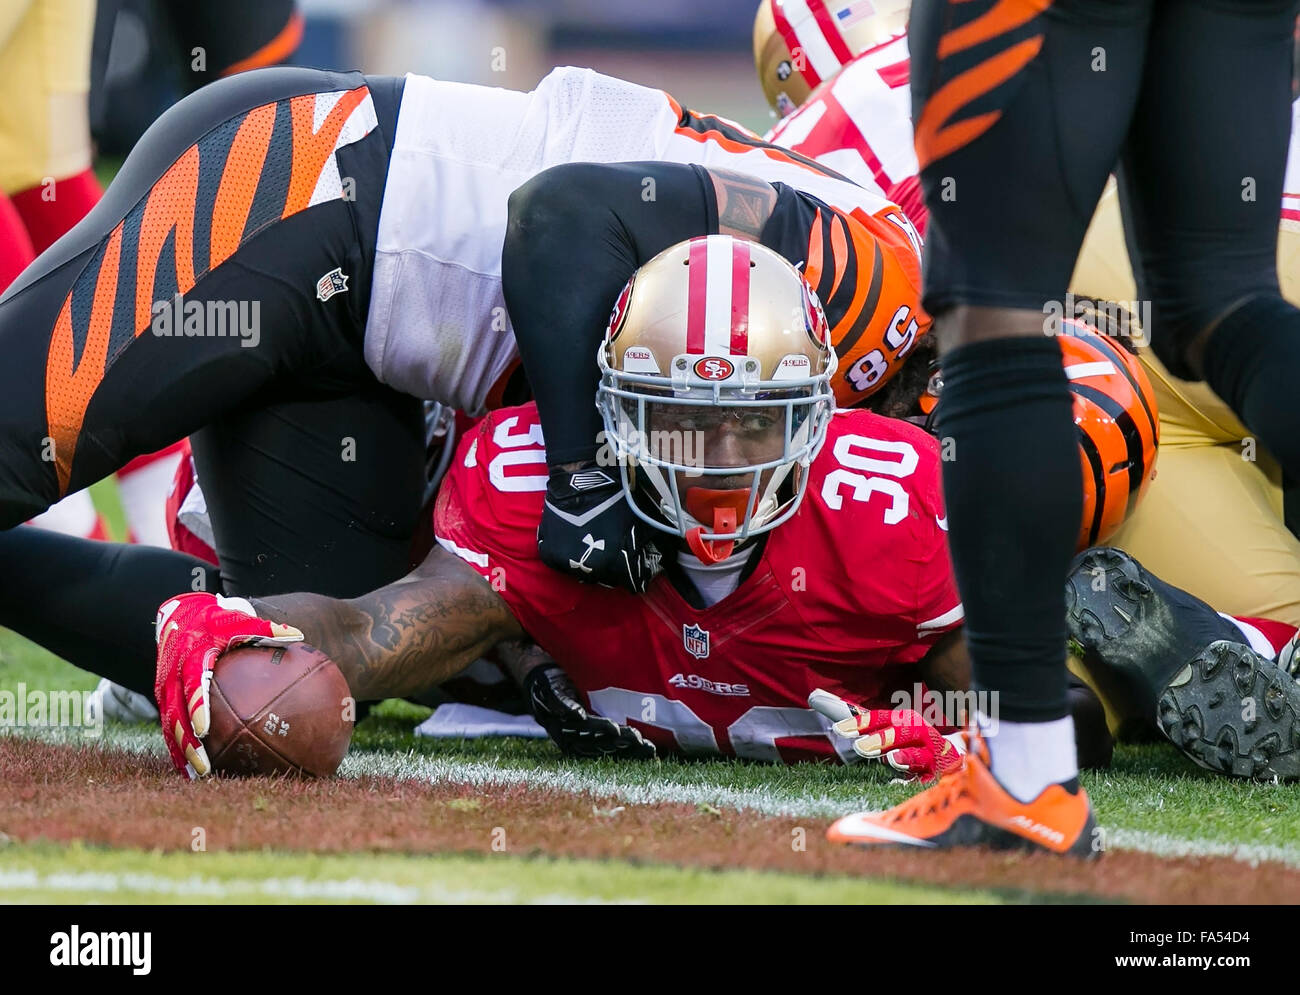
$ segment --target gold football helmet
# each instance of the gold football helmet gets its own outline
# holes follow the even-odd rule
[[[807,483],[807,469],[822,444],[835,405],[831,379],[837,363],[827,322],[816,295],[796,269],[780,255],[759,244],[722,235],[698,237],[669,248],[638,269],[619,295],[597,358],[602,376],[597,399],[605,429],[603,454],[619,463],[624,491],[636,514],[655,529],[680,536],[703,562],[713,563],[730,555],[735,545],[784,522],[799,508]]]
[[[753,35],[754,56],[760,82],[767,99],[781,117],[787,116],[804,103],[815,86],[835,76],[850,60],[865,51],[904,34],[911,0],[761,0],[755,19]]]

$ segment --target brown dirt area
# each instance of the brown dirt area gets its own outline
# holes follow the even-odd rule
[[[346,780],[221,779],[188,784],[176,777],[165,760],[87,747],[61,747],[16,737],[0,737],[0,832],[16,840],[82,841],[95,845],[168,850],[188,850],[194,826],[204,827],[208,850],[280,850],[320,852],[485,853],[504,829],[505,849],[512,854],[574,857],[719,868],[775,870],[814,875],[846,875],[985,889],[1027,896],[1167,903],[1288,903],[1300,893],[1300,871],[1271,863],[1255,866],[1227,858],[1162,858],[1134,852],[1111,852],[1088,864],[1045,855],[964,851],[919,853],[902,851],[870,852],[829,844],[823,837],[828,820],[768,817],[687,804],[628,805],[613,799],[522,788],[482,788],[377,778]],[[793,848],[797,828],[805,831],[806,851]]]

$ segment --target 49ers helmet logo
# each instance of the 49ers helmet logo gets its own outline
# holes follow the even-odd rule
[[[617,298],[612,310],[607,331],[607,338],[612,341],[622,329],[628,312],[628,306],[635,278],[635,274],[625,285]]]
[[[733,374],[734,366],[729,360],[719,357],[704,357],[695,362],[694,367],[695,374],[704,380],[715,381],[725,380]]]
[[[804,320],[806,332],[813,343],[819,346],[825,343],[827,339],[827,320],[822,306],[815,292],[806,282],[803,289]]]

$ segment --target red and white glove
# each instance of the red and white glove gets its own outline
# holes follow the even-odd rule
[[[893,768],[927,783],[961,768],[966,749],[960,732],[945,736],[911,709],[864,709],[822,689],[815,689],[808,697],[809,706],[832,721],[832,729],[839,737],[851,739],[855,754],[869,759],[884,758]]]
[[[157,651],[155,698],[159,708],[162,730],[175,768],[192,780],[210,773],[211,765],[200,739],[208,734],[210,720],[208,695],[212,669],[221,654],[232,647],[250,644],[284,644],[303,640],[303,633],[291,626],[258,618],[251,604],[243,598],[228,598],[207,593],[183,593],[160,605],[155,624]]]

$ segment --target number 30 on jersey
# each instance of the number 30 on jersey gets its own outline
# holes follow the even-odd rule
[[[826,475],[821,494],[824,503],[833,510],[841,510],[845,499],[843,489],[847,488],[852,501],[870,502],[875,494],[883,495],[888,503],[883,505],[883,520],[886,525],[894,525],[906,519],[909,509],[909,495],[899,480],[912,476],[919,463],[919,454],[910,443],[900,440],[877,440],[846,433],[835,440],[833,451],[835,458],[841,465]],[[882,458],[867,453],[880,454]]]

